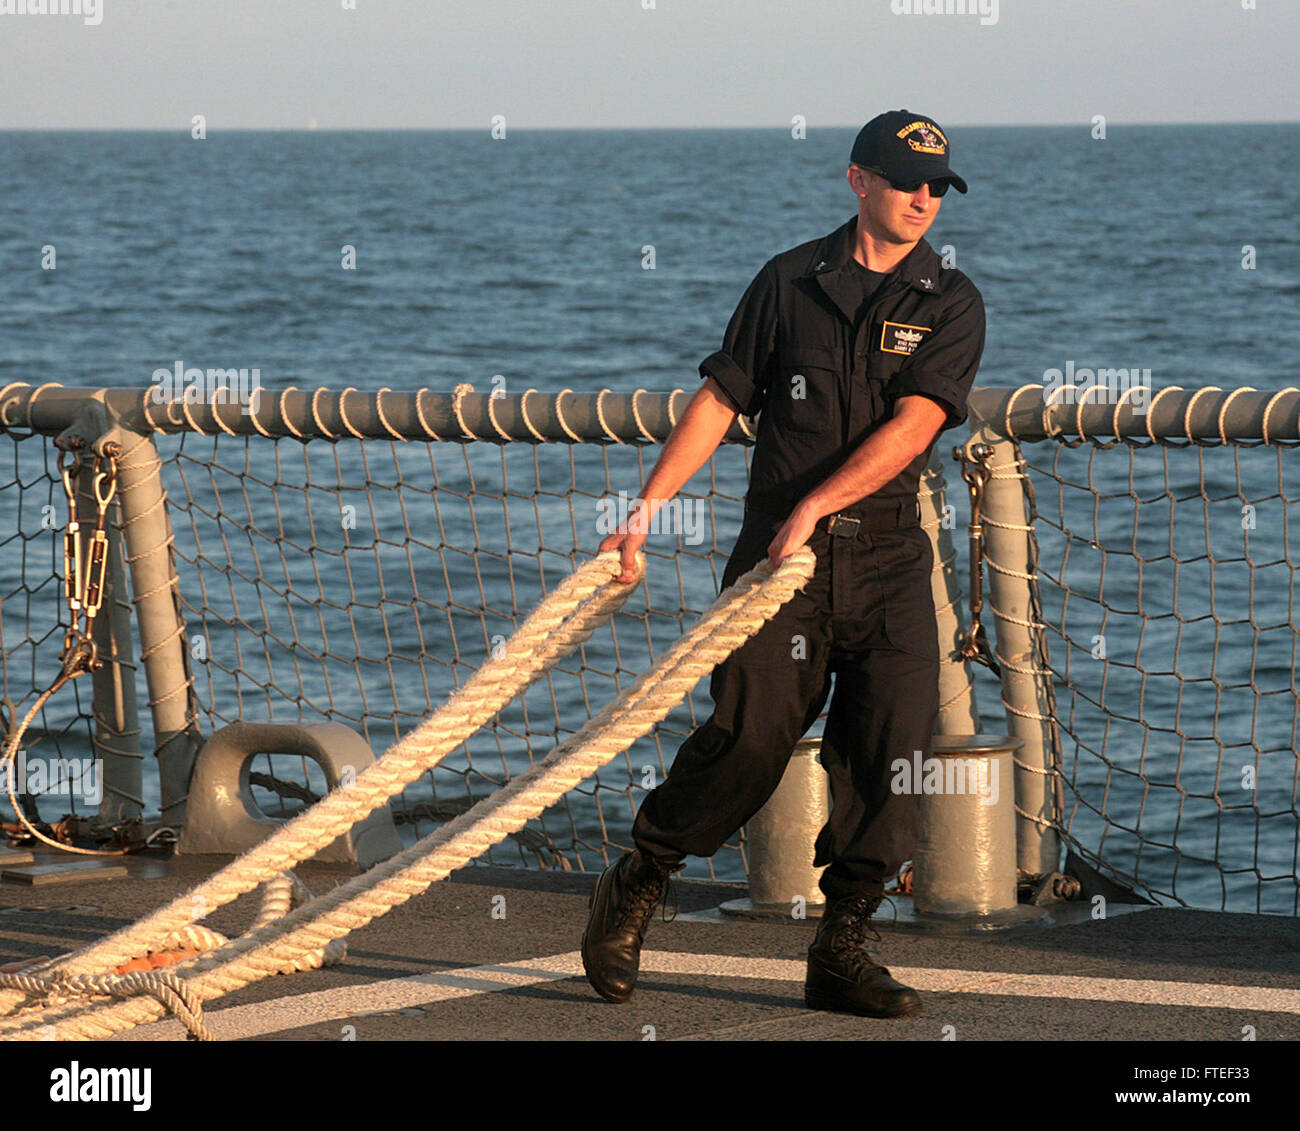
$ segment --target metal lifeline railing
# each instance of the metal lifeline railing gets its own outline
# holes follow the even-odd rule
[[[58,669],[56,647],[64,628],[52,549],[57,534],[24,499],[48,491],[57,445],[116,453],[119,485],[108,525],[114,551],[98,633],[105,665],[94,677],[93,717],[78,680],[49,701],[29,749],[105,756],[105,799],[75,827],[83,833],[109,827],[134,840],[182,822],[190,767],[205,736],[233,721],[340,722],[360,732],[378,753],[423,721],[487,659],[539,598],[596,550],[619,492],[635,493],[689,397],[686,392],[489,395],[459,385],[454,392],[262,391],[251,413],[234,403],[152,403],[153,388],[88,390],[12,385],[0,391],[0,427],[16,439],[15,476],[0,486],[0,501],[18,519],[0,554],[21,565],[1,574],[0,635],[8,719],[18,719]],[[673,530],[651,532],[646,582],[603,630],[392,805],[405,840],[443,824],[533,765],[536,755],[575,731],[668,648],[713,598],[740,520],[752,426],[743,419],[678,502]],[[486,860],[591,869],[625,846],[638,799],[663,776],[677,746],[710,708],[706,681],[660,727]],[[271,815],[296,812],[326,790],[315,763],[268,755],[255,760],[251,777],[262,808]],[[926,479],[926,520],[936,545],[935,590],[942,636],[953,650],[961,629],[942,474]],[[978,729],[966,664],[944,664],[943,725],[962,734]],[[737,880],[745,875],[744,839],[739,837],[697,872]],[[140,633],[138,665],[122,620],[134,606]],[[140,667],[148,685],[141,720],[133,720]],[[47,798],[47,820],[68,799]]]
[[[23,498],[40,490],[56,503],[52,441],[118,446],[121,461],[100,652],[113,660],[94,676],[93,717],[77,680],[48,704],[39,741],[104,755],[108,788],[91,824],[118,824],[157,806],[165,824],[182,821],[191,759],[205,735],[235,719],[345,722],[381,751],[428,716],[517,624],[517,618],[600,543],[596,519],[620,491],[634,493],[690,395],[685,392],[519,394],[265,390],[251,413],[232,403],[152,403],[152,389],[91,390],[19,384],[0,389],[0,428],[16,439],[13,477],[0,486],[15,532],[0,538],[0,563],[21,561],[0,574],[0,649],[8,720],[50,680],[62,634],[53,529]],[[1296,442],[1300,394],[1163,390],[1143,417],[1126,406],[1043,404],[1042,386],[973,392],[971,444],[990,445],[980,488],[989,620],[1009,732],[1022,739],[1016,791],[1020,869],[1031,876],[1057,870],[1060,848],[1155,901],[1297,913],[1294,650],[1280,660],[1278,640],[1296,630],[1288,607],[1275,625],[1269,600],[1246,591],[1246,617],[1188,609],[1190,571],[1229,563],[1291,575],[1281,452]],[[650,535],[646,584],[570,667],[559,667],[394,805],[408,835],[447,821],[533,764],[535,752],[571,734],[669,646],[713,595],[739,522],[754,422],[742,419],[680,500],[675,530]],[[661,777],[676,745],[710,709],[704,686],[650,735],[487,859],[591,869],[624,845],[638,798]],[[944,493],[952,433],[942,437],[922,488],[923,519],[936,545],[934,587],[942,648],[940,733],[979,732],[974,687],[994,678],[959,658],[971,621],[959,603],[953,536],[966,492]],[[1285,546],[1265,562],[1259,552],[1187,551],[1170,507],[1199,500],[1207,508],[1237,500],[1237,535],[1257,547],[1270,530]],[[314,766],[267,755],[253,774],[269,814],[324,792]],[[1279,492],[1262,491],[1256,463],[1220,487],[1211,452],[1239,461],[1255,446],[1276,453]],[[1285,686],[1223,673],[1259,648],[1230,635],[1242,628],[1264,639],[1267,669],[1287,676]],[[136,609],[149,709],[137,720],[129,610]],[[744,839],[739,837],[702,870],[727,879],[744,876]],[[1244,527],[1241,507],[1272,505],[1282,509],[1277,530]],[[1219,703],[1203,720],[1169,706],[1213,689]],[[1272,720],[1252,738],[1226,732],[1220,721],[1262,716]],[[1181,653],[1221,657],[1217,676],[1180,669]],[[1159,604],[1160,583],[1183,572],[1177,608]],[[1151,521],[1164,522],[1164,552],[1149,546]],[[1197,467],[1172,453],[1180,444],[1197,448]]]
[[[1041,384],[1014,389],[977,388],[971,396],[972,444],[992,446],[984,498],[986,564],[1008,730],[1026,741],[1016,762],[1020,870],[1037,873],[1056,861],[1060,842],[1084,862],[1154,901],[1244,911],[1300,914],[1297,700],[1296,560],[1289,509],[1300,495],[1288,482],[1288,456],[1300,440],[1300,390],[1153,389],[1142,412],[1128,393],[1098,404],[1101,387],[1045,393]]]

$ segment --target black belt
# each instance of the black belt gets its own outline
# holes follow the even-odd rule
[[[916,498],[887,500],[879,499],[860,503],[854,508],[856,513],[842,512],[819,519],[814,528],[838,537],[855,537],[866,534],[920,526],[920,505]],[[775,521],[783,521],[787,516],[747,508],[747,513],[765,515]]]
[[[837,536],[853,538],[863,534],[920,526],[920,502],[914,498],[909,500],[874,501],[856,514],[840,513],[822,517],[815,525],[815,529]]]

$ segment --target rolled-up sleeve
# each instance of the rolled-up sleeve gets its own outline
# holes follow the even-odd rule
[[[756,415],[763,406],[766,388],[766,372],[775,348],[777,321],[777,295],[775,271],[770,260],[753,279],[739,303],[726,329],[721,349],[705,358],[699,365],[700,378],[714,378],[741,413],[747,416]]]
[[[939,322],[886,386],[885,394],[892,402],[906,395],[925,395],[938,403],[949,413],[941,431],[961,425],[967,419],[967,400],[981,359],[985,341],[985,314],[982,296],[973,284],[966,280]]]

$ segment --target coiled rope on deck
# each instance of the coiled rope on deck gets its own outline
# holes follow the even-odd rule
[[[307,955],[317,953],[417,894],[525,825],[659,722],[711,670],[761,628],[811,577],[816,560],[806,547],[785,558],[774,572],[764,560],[725,590],[691,630],[628,689],[532,769],[402,853],[277,920],[257,926],[242,937],[187,962],[175,974],[195,1001],[209,1001],[277,972]],[[0,1039],[99,1039],[161,1017],[170,1005],[153,997],[101,1004],[80,1002],[36,1008],[0,1022]],[[192,910],[216,880],[259,852],[257,847],[215,877],[155,915],[72,958],[63,972],[83,967],[127,945],[124,941],[155,930],[174,913],[193,917]],[[601,564],[608,590],[591,601],[607,617],[631,587],[612,580],[621,570],[616,552],[610,551],[573,574]],[[356,794],[366,775],[360,775],[351,787],[340,788],[276,834],[276,838],[335,799]],[[596,626],[595,612],[583,620],[586,638]],[[426,730],[448,710],[446,706],[414,733]],[[517,634],[507,646],[507,655],[517,655]],[[551,653],[545,640],[536,643],[539,653]],[[638,580],[645,562],[638,556]],[[519,655],[521,667],[531,666]]]
[[[74,1001],[83,1009],[87,997],[129,998],[146,995],[154,997],[166,1011],[176,1016],[194,1038],[201,1040],[215,1039],[202,1020],[201,1000],[177,974],[178,962],[169,969],[133,970],[128,963],[109,974],[52,975],[40,973],[40,969],[57,963],[59,958],[46,963],[35,963],[19,972],[0,974],[0,985],[16,990],[48,1009]],[[291,871],[278,875],[264,885],[262,903],[252,931],[282,919],[292,908],[310,901],[310,891]],[[144,954],[166,953],[179,950],[210,951],[226,946],[229,940],[219,932],[198,924],[189,924],[148,949]],[[319,949],[300,949],[287,958],[276,973],[289,973],[341,962],[346,955],[346,942],[338,937]],[[44,1036],[49,1038],[49,1029],[42,1029]],[[192,964],[194,956],[182,962]]]

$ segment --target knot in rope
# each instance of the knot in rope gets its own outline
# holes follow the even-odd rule
[[[102,996],[125,999],[141,996],[152,996],[187,1029],[189,1039],[212,1041],[216,1039],[203,1020],[201,999],[182,979],[167,971],[138,971],[122,975],[57,975],[44,977],[21,973],[0,975],[0,986],[18,990],[40,1000],[46,1006],[62,1005],[72,999]]]

